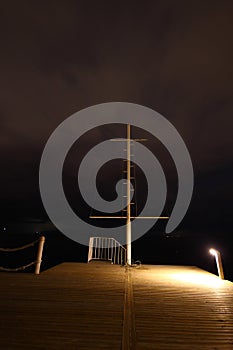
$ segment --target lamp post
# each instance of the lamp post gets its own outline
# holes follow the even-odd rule
[[[215,258],[217,266],[218,272],[219,277],[222,279],[224,279],[224,275],[222,263],[220,252],[212,248],[209,251],[210,255],[211,253]]]

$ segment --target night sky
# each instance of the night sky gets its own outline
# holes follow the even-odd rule
[[[233,70],[232,65],[233,4],[230,0],[180,1],[163,1],[138,2],[78,1],[2,1],[0,5],[0,45],[1,49],[0,66],[1,102],[0,106],[1,212],[1,224],[23,217],[41,218],[45,216],[39,192],[38,173],[41,155],[46,142],[53,131],[60,123],[75,112],[95,104],[114,101],[132,102],[152,108],[164,116],[175,126],[188,147],[194,167],[195,181],[193,197],[189,210],[181,226],[190,230],[208,229],[231,235],[232,231],[233,160],[232,121],[233,104],[232,93]],[[171,209],[176,193],[176,173],[162,147],[150,139],[147,146],[158,150],[161,162],[167,170],[169,189],[167,208]],[[109,127],[96,129],[80,141],[73,159],[77,160],[94,144],[117,133]],[[66,172],[67,192],[74,181],[77,163],[72,170],[72,158],[67,160]],[[105,176],[110,179],[110,168],[105,168],[108,172]],[[139,130],[134,130],[136,137],[140,134]]]

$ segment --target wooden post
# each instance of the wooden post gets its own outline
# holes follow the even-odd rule
[[[43,246],[44,246],[45,238],[44,236],[41,236],[39,242],[37,254],[37,257],[35,270],[35,274],[39,274],[40,272],[40,268],[42,260]]]

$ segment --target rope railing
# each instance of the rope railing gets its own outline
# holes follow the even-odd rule
[[[30,247],[35,245],[35,244],[39,242],[39,239],[33,242],[20,247],[10,248],[1,248],[0,246],[0,251],[5,252],[10,252],[19,251]]]
[[[23,270],[37,263],[37,261],[33,261],[35,262],[32,262],[26,265],[15,268],[9,268],[1,267],[0,265],[0,271],[13,272],[15,272]]]
[[[42,260],[43,246],[44,246],[45,238],[44,236],[41,236],[39,239],[33,242],[20,247],[12,248],[0,248],[0,251],[3,252],[13,252],[23,250],[35,245],[35,244],[39,243],[37,253],[37,259],[29,264],[14,268],[0,267],[0,271],[13,272],[15,272],[23,270],[33,265],[35,265],[35,274],[39,274],[40,272],[40,268]]]

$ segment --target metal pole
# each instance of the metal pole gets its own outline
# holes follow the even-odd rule
[[[216,260],[218,271],[219,277],[222,279],[224,279],[224,275],[223,268],[222,264],[221,255],[219,251],[218,250],[216,256]]]
[[[39,242],[37,254],[37,257],[35,270],[35,274],[39,274],[40,272],[40,268],[42,260],[41,261],[42,256],[44,243],[45,241],[45,237],[43,236],[41,236]]]
[[[126,231],[126,239],[127,259],[127,264],[130,265],[131,265],[131,214],[130,195],[130,176],[131,178],[130,169],[130,141],[131,137],[130,132],[130,124],[127,124],[127,204],[127,212]]]

